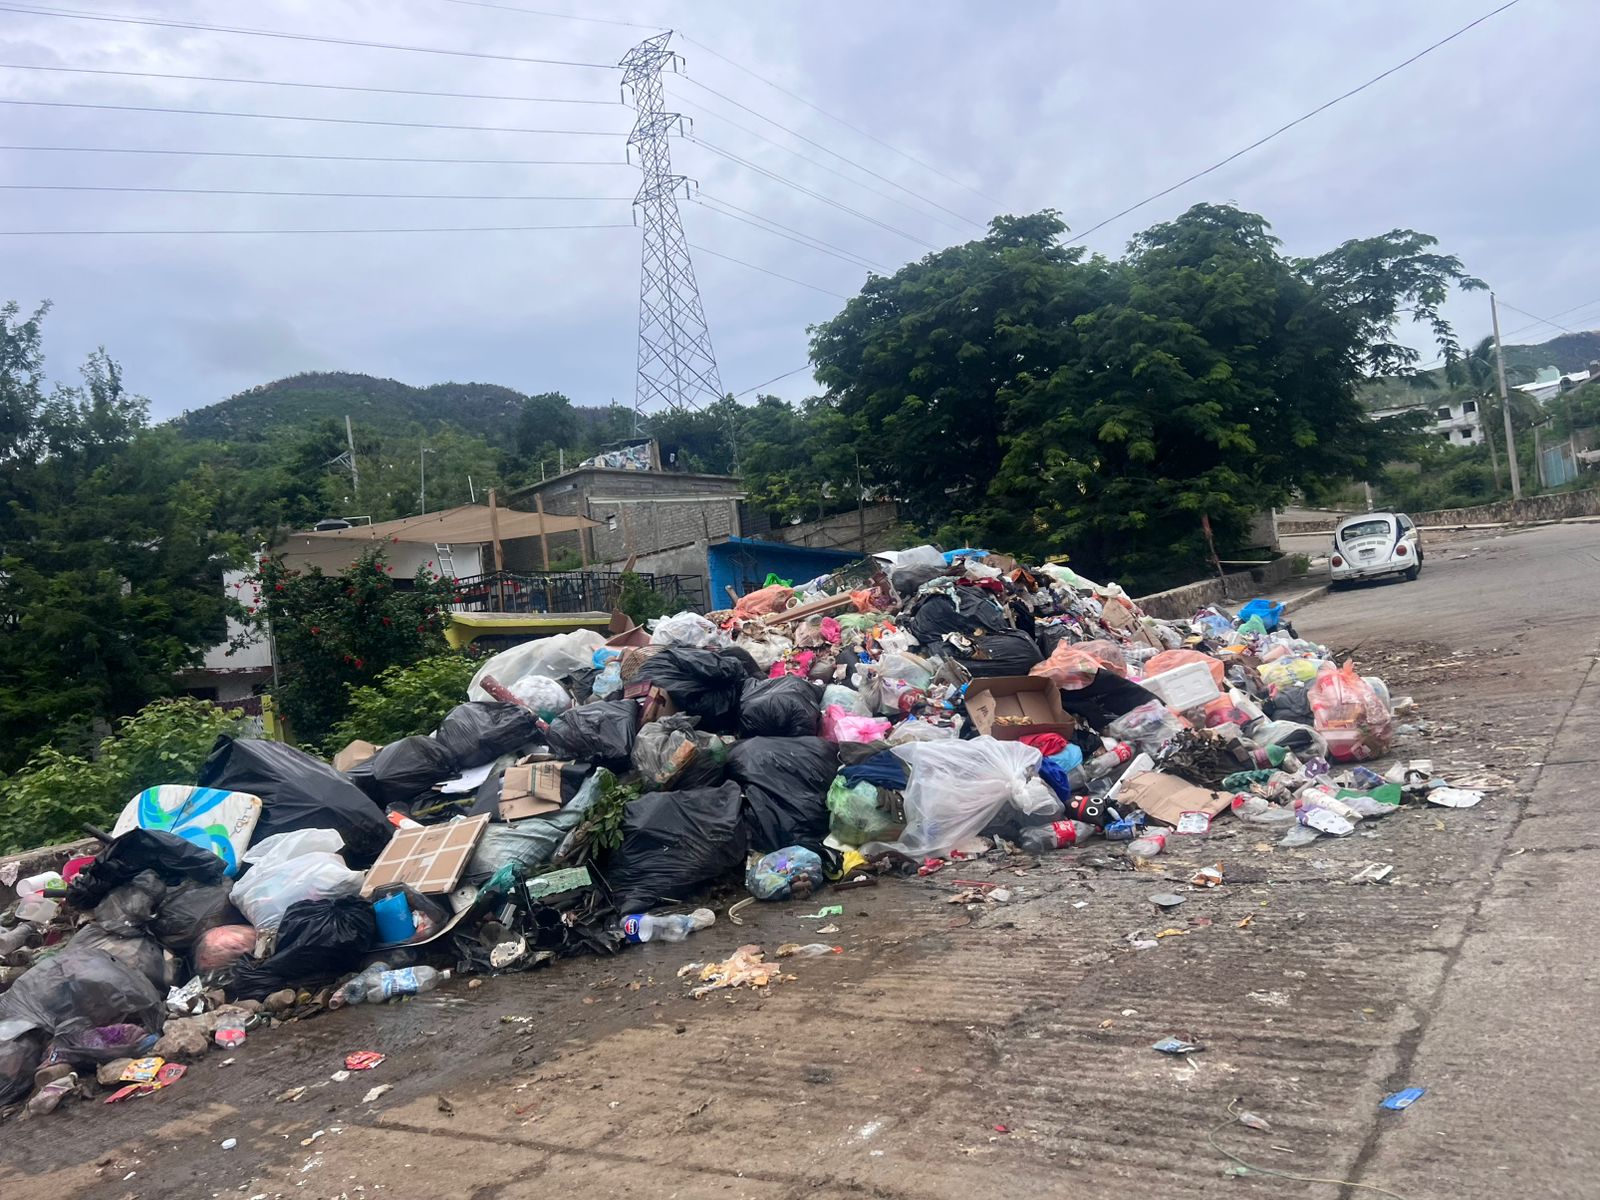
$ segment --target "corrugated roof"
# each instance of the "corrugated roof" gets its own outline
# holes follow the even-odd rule
[[[465,505],[433,513],[340,530],[310,531],[293,535],[297,538],[329,539],[343,542],[391,541],[427,544],[486,543],[492,540],[490,509],[482,505]],[[501,508],[498,513],[498,531],[501,541],[539,536],[541,531],[547,535],[572,532],[597,525],[595,521],[579,516],[534,513]]]

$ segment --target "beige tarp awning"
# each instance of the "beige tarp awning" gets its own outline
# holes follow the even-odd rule
[[[297,539],[307,537],[362,542],[367,541],[384,542],[392,540],[425,544],[488,543],[493,537],[489,506],[465,505],[446,510],[364,526],[353,526],[347,529],[309,532],[294,535]],[[498,512],[498,535],[502,541],[553,534],[568,533],[595,526],[599,523],[584,517],[532,513],[500,508]]]

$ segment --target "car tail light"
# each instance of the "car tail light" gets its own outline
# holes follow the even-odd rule
[[[1395,554],[1404,558],[1408,553],[1408,548],[1406,544],[1400,543],[1396,548]]]
[[[1342,557],[1338,555],[1334,555],[1331,559],[1331,565],[1335,567],[1340,567],[1344,565]]]

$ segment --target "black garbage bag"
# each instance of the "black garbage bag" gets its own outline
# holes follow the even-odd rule
[[[94,908],[92,914],[93,921],[112,935],[119,937],[143,936],[147,933],[160,904],[169,889],[154,870],[144,870],[122,885],[112,889]]]
[[[301,901],[288,906],[279,925],[274,953],[266,959],[242,958],[234,965],[231,991],[235,999],[260,999],[284,988],[321,985],[353,970],[377,940],[377,922],[370,900],[352,896],[330,899]]]
[[[622,842],[609,855],[603,874],[617,910],[624,914],[642,912],[668,900],[688,899],[702,885],[743,868],[749,837],[741,818],[742,805],[739,785],[730,782],[713,789],[650,793],[628,803],[624,810]]]
[[[979,632],[994,633],[1009,631],[1012,627],[1004,608],[996,598],[979,588],[959,588],[954,600],[942,593],[933,593],[919,600],[909,619],[909,627],[919,643],[925,648],[937,647],[945,634],[954,633],[969,636]]]
[[[549,725],[545,740],[551,752],[561,758],[585,761],[626,770],[634,742],[639,711],[637,702],[630,700],[593,702],[570,709],[558,715]]]
[[[167,950],[186,955],[203,934],[221,925],[246,923],[230,901],[230,883],[210,885],[189,881],[168,889],[157,905],[154,918],[148,925],[149,934]]]
[[[35,964],[0,996],[0,1044],[34,1029],[52,1036],[72,1034],[96,1027],[127,1023],[137,1024],[154,1033],[160,1030],[163,1019],[163,993],[144,975],[111,954],[93,945],[69,944],[67,948]]]
[[[677,645],[664,648],[646,660],[639,677],[665,691],[679,711],[701,718],[701,728],[710,732],[731,733],[735,731],[740,692],[749,676],[744,660],[750,657],[742,651],[743,657],[728,653]]]
[[[1032,667],[1042,660],[1036,643],[1025,633],[1014,629],[970,639],[970,650],[948,650],[949,656],[959,662],[975,677],[1026,676]]]
[[[225,878],[225,863],[211,850],[167,831],[134,829],[113,839],[68,885],[67,902],[84,911],[95,908],[113,889],[126,885],[142,872],[149,871],[162,883],[176,884],[189,880],[215,884]]]
[[[447,746],[436,738],[418,735],[400,739],[384,746],[372,757],[345,773],[380,809],[394,806],[404,809],[420,797],[431,791],[434,785],[461,775],[461,765]]]
[[[1084,688],[1059,692],[1061,703],[1066,712],[1084,720],[1097,729],[1102,729],[1118,717],[1143,704],[1160,700],[1153,693],[1113,672],[1102,669],[1096,672],[1092,681]]]
[[[838,748],[834,743],[815,737],[769,737],[740,740],[731,749],[727,764],[727,777],[743,787],[745,794],[745,819],[751,849],[763,854],[789,846],[800,845],[817,850],[829,831],[829,813],[826,802],[827,792],[839,767]]]
[[[1279,688],[1261,704],[1263,712],[1272,720],[1288,721],[1311,726],[1314,720],[1305,685],[1297,684]]]
[[[199,784],[257,795],[264,803],[252,839],[253,843],[280,833],[309,828],[330,828],[340,833],[344,842],[343,856],[353,868],[369,867],[395,831],[382,812],[356,785],[330,765],[283,743],[257,739],[237,739],[224,735],[218,738],[200,771]]]
[[[50,1039],[48,1033],[38,1030],[31,1030],[9,1039],[0,1038],[0,1107],[24,1098],[34,1087],[34,1074],[40,1064]]]
[[[140,933],[120,934],[109,931],[94,920],[77,929],[62,953],[102,952],[115,958],[145,978],[155,987],[163,990],[178,982],[175,970],[169,970],[166,957],[160,944],[152,938]]]
[[[518,705],[494,701],[461,703],[447,714],[435,733],[435,739],[449,751],[463,770],[482,765],[523,746],[541,740],[535,716],[531,711]]]
[[[745,683],[739,703],[739,732],[742,737],[807,737],[817,735],[820,723],[820,690],[798,676],[786,675],[780,677]]]

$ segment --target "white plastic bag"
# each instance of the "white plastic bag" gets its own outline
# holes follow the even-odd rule
[[[892,752],[909,766],[908,786],[903,794],[907,826],[897,843],[872,843],[860,849],[868,855],[892,849],[914,858],[941,856],[986,827],[1008,803],[1025,813],[1042,815],[1048,810],[1040,793],[1027,789],[1029,777],[1037,771],[1042,756],[1036,748],[1020,742],[1003,742],[987,736],[973,739],[914,742],[896,746]]]
[[[231,890],[230,899],[261,934],[275,930],[289,906],[303,900],[328,899],[357,894],[364,879],[364,872],[349,869],[338,853],[343,846],[343,837],[331,829],[309,829],[286,832],[263,839],[245,854],[243,861],[251,866]]]
[[[475,675],[468,689],[468,699],[475,701],[486,701],[492,699],[482,688],[483,677],[490,676],[510,690],[516,682],[526,676],[539,675],[558,680],[592,666],[594,651],[603,645],[606,637],[592,630],[578,630],[571,633],[536,639],[513,647],[488,659]]]
[[[548,721],[572,707],[572,698],[563,686],[552,678],[542,675],[525,675],[508,687],[509,691],[542,719]]]
[[[698,648],[723,648],[730,644],[730,639],[715,624],[702,615],[692,612],[684,612],[674,615],[653,619],[650,623],[652,645],[680,645]]]

